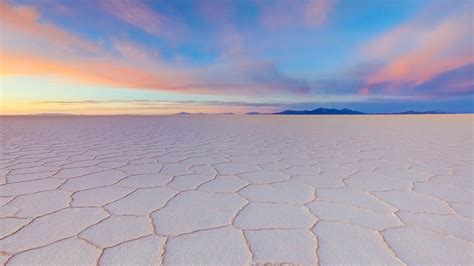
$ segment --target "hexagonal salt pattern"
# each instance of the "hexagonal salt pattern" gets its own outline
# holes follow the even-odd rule
[[[106,265],[249,264],[284,263],[309,265],[374,264],[381,265],[426,264],[473,264],[473,178],[474,164],[472,115],[438,116],[312,116],[300,117],[278,116],[255,116],[57,117],[1,117],[0,123],[0,264],[13,265],[39,264],[44,265]]]

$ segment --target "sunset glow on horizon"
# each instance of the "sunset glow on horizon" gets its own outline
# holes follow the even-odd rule
[[[68,113],[73,114],[170,114],[182,112],[199,113],[218,113],[275,112],[287,109],[309,109],[321,107],[350,108],[365,112],[394,112],[410,110],[442,110],[448,112],[474,112],[474,16],[474,1],[446,1],[306,0],[294,1],[286,0],[266,1],[244,0],[231,1],[203,0],[154,1],[140,0],[64,1],[0,0],[0,114]]]

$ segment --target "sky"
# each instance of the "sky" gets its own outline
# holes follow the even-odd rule
[[[410,110],[441,110],[449,112],[474,112],[474,1],[468,0],[236,0],[175,0],[171,1],[123,0],[40,0],[0,0],[0,114],[70,113],[75,114],[171,114],[180,112],[215,113],[275,112],[287,109],[350,108],[365,112],[394,112]]]

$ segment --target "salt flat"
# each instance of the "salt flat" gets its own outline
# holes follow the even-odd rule
[[[0,261],[9,265],[32,264],[191,264],[301,263],[306,264],[470,264],[474,261],[473,184],[473,115],[434,115],[430,116],[130,116],[104,117],[3,117],[0,121],[1,146],[0,173]]]

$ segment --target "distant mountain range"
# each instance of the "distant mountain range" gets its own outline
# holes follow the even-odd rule
[[[450,114],[443,111],[415,111],[411,110],[402,112],[384,113],[366,113],[358,111],[345,108],[341,109],[325,108],[318,108],[311,110],[287,110],[280,112],[275,113],[271,113],[271,115],[364,115],[368,114],[377,115],[412,115],[435,114]],[[245,115],[265,115],[269,113],[249,112]]]
[[[390,114],[398,114],[402,115],[407,114],[407,115],[420,114],[448,114],[447,112],[441,111],[415,111],[409,110],[409,111],[393,113]]]
[[[287,110],[280,112],[274,113],[272,114],[279,115],[358,115],[365,114],[365,113],[357,111],[344,108],[345,109],[336,109],[320,108],[316,108],[318,109],[310,110],[305,110],[301,111],[293,110]]]
[[[193,113],[185,112],[181,112],[176,114],[177,115],[233,115],[235,114],[231,112],[219,113]]]
[[[345,108],[341,109],[325,108],[318,108],[313,110],[286,110],[281,112],[271,113],[263,113],[254,111],[248,112],[244,115],[417,115],[440,114],[449,114],[451,113],[439,110],[419,111],[414,111],[412,110],[400,112],[384,113],[366,113],[358,111]],[[88,116],[86,115],[81,115],[62,113],[39,113],[37,114],[30,114],[27,116]],[[181,112],[174,115],[235,115],[231,112],[223,113],[197,113]],[[130,114],[120,114],[114,116],[127,116]]]

